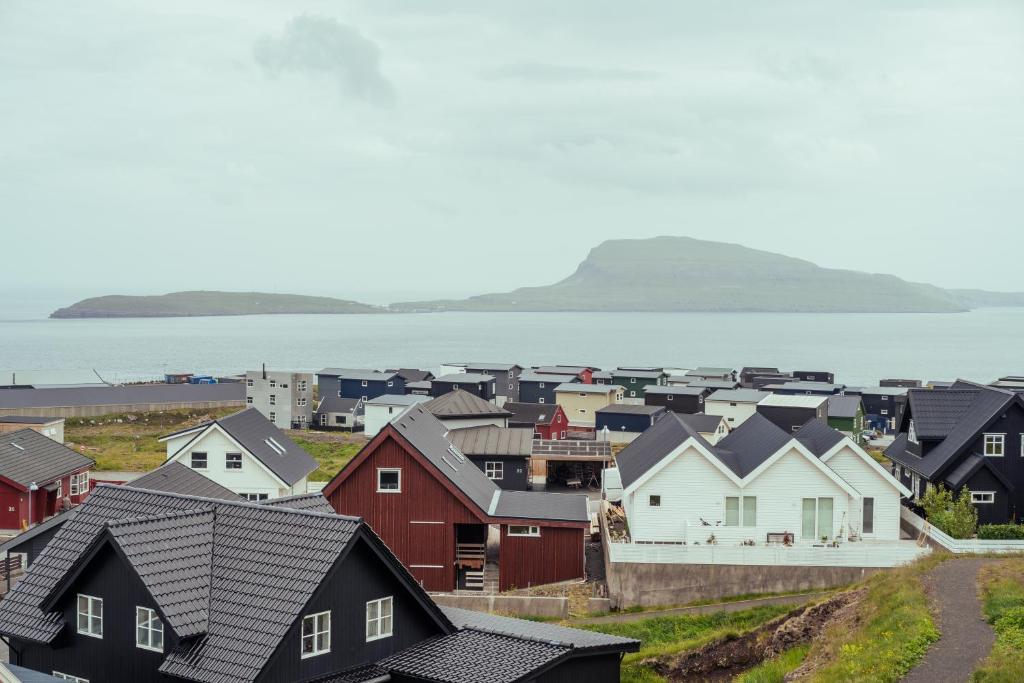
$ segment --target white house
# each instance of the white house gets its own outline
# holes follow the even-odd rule
[[[201,473],[222,486],[250,500],[256,501],[307,493],[307,476],[318,468],[318,464],[312,457],[277,428],[256,409],[250,408],[240,412],[162,437],[160,441],[167,443],[167,461],[176,461]]]
[[[900,499],[910,492],[850,439],[817,420],[810,422],[794,435],[785,432],[760,415],[752,416],[713,446],[675,414],[661,419],[617,456],[622,492],[622,501],[633,543],[707,544],[712,536],[718,545],[763,545],[790,533],[794,545],[822,544],[822,539],[844,543],[854,540],[898,541],[900,537]]]
[[[415,395],[393,395],[385,394],[365,401],[363,421],[365,437],[372,438],[394,418],[405,413],[410,407],[418,403],[426,402],[430,400],[429,396]]]
[[[770,393],[751,389],[718,389],[704,399],[704,413],[711,415],[718,415],[725,418],[731,428],[735,429],[757,412],[757,404],[769,395]]]

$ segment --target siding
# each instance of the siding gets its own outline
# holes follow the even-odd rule
[[[584,577],[584,530],[577,528],[542,527],[539,537],[508,536],[506,524],[501,527],[499,589],[503,591]]]
[[[168,457],[186,466],[191,467],[191,453],[196,452],[206,452],[208,461],[207,470],[196,470],[208,478],[236,493],[264,493],[273,498],[306,492],[306,478],[301,479],[291,487],[287,487],[247,452],[236,445],[216,428],[206,434],[180,454],[172,458],[169,457],[196,435],[188,434],[167,441]],[[238,470],[228,470],[225,465],[227,452],[242,452],[242,468]]]
[[[711,415],[716,415],[725,417],[728,422],[730,428],[734,429],[739,426],[750,417],[757,412],[757,406],[753,403],[744,403],[736,402],[736,405],[731,405],[732,402],[726,401],[711,401],[705,400],[704,413]]]
[[[561,407],[571,424],[593,428],[596,422],[595,415],[597,410],[619,402],[615,399],[616,393],[602,394],[585,393],[562,391],[555,394],[557,404]]]
[[[849,484],[864,496],[874,498],[874,534],[869,537],[884,540],[900,540],[900,509],[902,496],[887,479],[877,472],[847,445],[828,460],[827,465],[836,472]],[[854,530],[860,530],[862,521],[862,500],[851,500],[851,519]]]

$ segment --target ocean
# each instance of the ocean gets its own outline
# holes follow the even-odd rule
[[[154,379],[168,372],[233,374],[260,367],[314,372],[325,366],[380,368],[403,366],[433,369],[443,363],[465,361],[517,362],[522,365],[585,364],[608,368],[619,366],[695,367],[700,366],[774,366],[786,370],[833,370],[839,383],[870,386],[887,377],[947,380],[959,377],[987,382],[1006,374],[1023,374],[1024,309],[979,309],[961,314],[622,313],[452,313],[376,315],[281,315],[191,318],[56,320],[32,318],[0,320],[0,384],[10,380],[12,371],[21,373],[21,381],[78,383],[96,371],[107,381]]]

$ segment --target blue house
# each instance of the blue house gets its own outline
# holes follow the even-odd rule
[[[595,423],[597,438],[601,439],[605,429],[607,429],[610,440],[618,442],[628,442],[650,427],[659,419],[667,414],[667,409],[663,406],[622,404],[613,404],[600,409],[595,412]]]
[[[405,395],[405,379],[398,372],[382,372],[374,370],[338,368],[325,368],[317,373],[319,395],[321,399],[330,396],[368,400],[387,394]]]

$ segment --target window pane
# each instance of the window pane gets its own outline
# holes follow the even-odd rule
[[[153,635],[153,647],[157,648],[162,650],[163,646],[163,637],[162,626],[161,630],[155,631]]]
[[[79,631],[88,631],[88,615],[82,612],[79,612],[78,617],[78,625],[77,627]]]
[[[818,537],[831,537],[833,534],[833,498],[820,498],[818,501]]]
[[[390,617],[392,612],[392,598],[387,598],[382,602],[381,607],[381,614],[386,617]]]
[[[317,651],[328,651],[330,644],[329,637],[329,633],[322,633],[317,636]]]
[[[371,638],[377,636],[377,621],[373,619],[367,621],[366,630],[366,634],[367,638]]]
[[[302,628],[302,632],[303,636],[305,636],[314,633],[314,618],[310,616],[303,617]]]
[[[88,611],[88,600],[86,597],[79,595],[78,598],[78,610],[80,613]]]
[[[739,526],[739,497],[726,497],[726,526]]]
[[[812,498],[804,498],[802,506],[802,532],[801,534],[803,538],[814,538],[816,525],[816,499]]]
[[[392,621],[390,616],[381,619],[381,624],[380,629],[381,635],[390,635],[392,631],[392,627],[391,625]]]
[[[137,640],[137,645],[148,645],[147,630],[141,626],[137,628],[137,634],[136,632]]]
[[[868,534],[873,533],[874,505],[874,499],[869,497],[863,499],[863,516],[862,533]]]
[[[309,635],[307,636],[303,636],[302,641],[302,647],[301,649],[302,653],[312,653],[314,644],[314,636]]]
[[[94,616],[90,618],[90,632],[96,635],[102,635],[102,622],[100,617]]]
[[[146,610],[142,608],[137,608],[136,612],[137,618],[137,625],[145,625],[148,621]]]
[[[367,615],[369,619],[377,619],[378,615],[379,603],[375,601],[367,603]]]
[[[756,526],[756,497],[748,497],[743,497],[743,526],[750,527]]]

